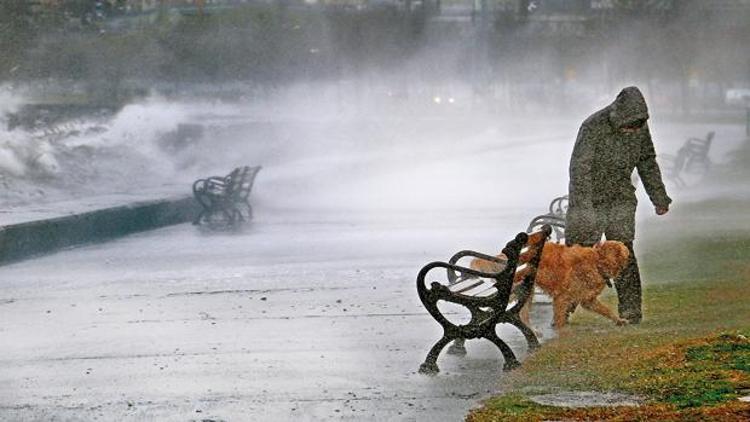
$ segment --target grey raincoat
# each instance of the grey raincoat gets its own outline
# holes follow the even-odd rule
[[[592,115],[584,121],[579,131],[570,162],[569,206],[566,225],[566,238],[569,243],[594,244],[605,232],[609,240],[633,241],[635,233],[635,213],[637,201],[631,177],[636,168],[650,199],[655,206],[665,207],[672,203],[665,190],[648,126],[645,122],[639,130],[629,133],[621,131],[622,127],[632,126],[633,122],[649,119],[648,110],[642,94],[635,86],[622,89],[613,103]]]

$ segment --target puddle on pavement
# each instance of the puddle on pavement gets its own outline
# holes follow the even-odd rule
[[[571,391],[567,392],[562,392],[530,396],[529,398],[535,402],[544,405],[575,408],[582,407],[603,407],[626,406],[638,406],[642,404],[644,400],[640,397],[622,393],[610,392],[605,393],[588,391]]]

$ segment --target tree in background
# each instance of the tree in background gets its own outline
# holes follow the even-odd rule
[[[10,79],[18,71],[22,63],[26,49],[33,43],[36,35],[36,31],[33,24],[31,7],[28,1],[24,0],[2,0],[0,3],[0,79]]]

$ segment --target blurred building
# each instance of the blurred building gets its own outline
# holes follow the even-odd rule
[[[574,101],[606,96],[624,83],[638,83],[660,108],[681,111],[721,107],[729,90],[750,87],[750,0],[281,0],[29,0],[27,9],[45,21],[54,41],[64,31],[74,43],[82,39],[79,32],[119,34],[135,39],[153,34],[148,29],[160,24],[162,34],[177,30],[181,36],[165,37],[152,46],[150,60],[143,59],[141,68],[159,62],[153,77],[224,75],[233,67],[242,70],[242,77],[263,79],[303,77],[353,78],[371,68],[397,75],[399,92],[421,83],[439,85],[467,82],[475,92],[489,99],[500,98],[510,108],[531,100],[565,109]],[[180,25],[199,15],[215,17],[211,31],[204,31],[200,25]],[[38,63],[61,47],[47,51],[36,49],[37,58],[29,58],[28,69],[39,69]],[[57,72],[61,60],[49,62],[50,73]],[[272,15],[275,19],[253,20],[259,14]],[[254,24],[236,25],[236,19],[247,19]],[[285,20],[296,20],[290,31]],[[82,46],[79,55],[90,54]],[[241,15],[233,8],[243,8]]]

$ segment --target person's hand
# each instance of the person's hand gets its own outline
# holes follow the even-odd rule
[[[665,214],[669,211],[669,207],[668,205],[666,206],[656,206],[655,209],[656,214],[660,216]]]

